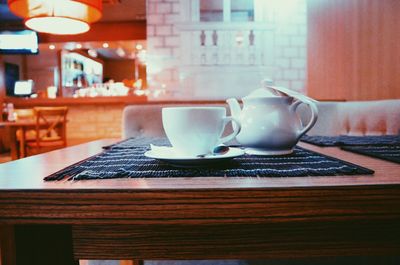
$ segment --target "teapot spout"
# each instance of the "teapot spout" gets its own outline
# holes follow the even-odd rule
[[[241,111],[241,108],[239,102],[234,98],[231,98],[226,100],[227,104],[228,103],[230,110],[231,114],[233,117],[238,119],[240,115]]]

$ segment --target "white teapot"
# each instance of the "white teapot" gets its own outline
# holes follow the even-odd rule
[[[237,100],[233,98],[227,100],[232,116],[238,119],[241,123],[241,131],[236,137],[237,141],[246,148],[246,153],[258,155],[282,155],[292,153],[294,147],[302,136],[311,129],[317,120],[318,110],[314,100],[296,92],[283,88],[269,86],[258,89],[242,99],[243,105],[242,110]],[[311,110],[311,118],[307,125],[303,126],[301,121],[296,112],[297,107],[302,103],[307,104]]]

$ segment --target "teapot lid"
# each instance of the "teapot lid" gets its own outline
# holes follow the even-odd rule
[[[266,88],[260,88],[253,91],[248,95],[243,98],[252,98],[269,97],[280,97],[282,96],[274,92],[274,91],[270,89]]]

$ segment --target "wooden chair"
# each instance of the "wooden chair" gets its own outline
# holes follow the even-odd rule
[[[18,142],[18,157],[20,158],[25,157],[25,141],[29,140],[33,140],[35,137],[35,130],[31,128],[27,127],[20,127],[16,132],[16,138]],[[31,107],[30,109],[14,109],[14,111],[16,115],[16,119],[18,122],[25,121],[29,122],[33,120],[34,120],[35,116],[34,111]]]
[[[35,139],[26,141],[25,148],[26,146],[26,155],[32,155],[46,152],[54,150],[61,148],[66,147],[67,143],[66,136],[66,127],[68,107],[35,107],[34,110],[36,124],[35,127]]]

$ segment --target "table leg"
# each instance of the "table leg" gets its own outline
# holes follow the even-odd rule
[[[19,158],[24,158],[26,156],[25,153],[25,142],[26,132],[25,127],[21,127],[21,135],[19,143]]]
[[[3,265],[15,265],[15,250],[14,231],[14,227],[11,225],[0,225],[0,264]]]
[[[16,254],[16,264],[19,265],[79,265],[79,261],[74,259],[72,245],[72,236],[71,227],[66,225],[16,225],[15,228]]]

